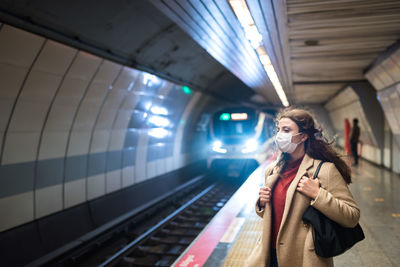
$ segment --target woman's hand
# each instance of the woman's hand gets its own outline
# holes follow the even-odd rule
[[[311,198],[315,200],[318,195],[320,186],[319,181],[318,179],[312,179],[306,176],[303,176],[299,182],[296,190]]]
[[[268,203],[269,203],[271,199],[271,188],[266,186],[264,186],[260,188],[259,195],[259,204],[261,208],[264,208],[267,202]]]

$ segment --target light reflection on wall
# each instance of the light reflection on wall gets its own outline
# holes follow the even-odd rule
[[[144,73],[143,76],[143,84],[148,86],[157,85],[161,83],[163,81],[156,76],[148,73]]]
[[[168,115],[168,110],[166,108],[157,106],[153,106],[151,109],[151,111],[153,114],[162,115]]]
[[[147,123],[150,125],[154,125],[160,127],[166,127],[170,126],[170,122],[167,118],[160,116],[154,115],[149,117]]]
[[[132,87],[133,87],[135,82],[133,80],[129,85],[127,89],[127,91],[131,91]]]
[[[164,138],[165,138],[171,135],[170,131],[167,130],[163,128],[153,128],[148,131],[149,136],[150,136],[161,139]]]

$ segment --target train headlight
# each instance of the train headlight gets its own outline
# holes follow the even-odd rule
[[[218,140],[219,141],[216,141],[213,143],[212,150],[219,153],[226,153],[227,151],[227,149],[222,147],[222,142]]]
[[[258,147],[258,142],[254,139],[250,139],[245,143],[245,147],[246,148],[242,149],[242,153],[248,153],[256,151]]]

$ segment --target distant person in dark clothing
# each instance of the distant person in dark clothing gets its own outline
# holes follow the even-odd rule
[[[351,150],[353,157],[354,161],[353,166],[357,166],[358,164],[358,145],[360,134],[360,129],[358,125],[358,120],[359,119],[355,118],[353,120],[353,126],[351,135],[350,140]]]

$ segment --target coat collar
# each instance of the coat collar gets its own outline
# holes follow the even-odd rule
[[[297,186],[302,176],[303,176],[308,173],[307,172],[314,164],[314,159],[309,156],[306,153],[300,165],[297,173],[294,179],[290,185],[287,192],[286,197],[285,206],[281,223],[279,232],[280,232],[288,216],[288,215],[293,198],[296,191]]]
[[[279,169],[279,168],[275,166],[271,174],[267,177],[266,182],[266,186],[271,187],[269,188],[273,188],[273,186],[277,180],[279,176],[279,171],[276,170]]]

